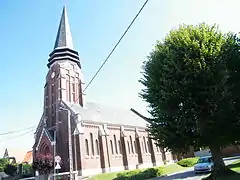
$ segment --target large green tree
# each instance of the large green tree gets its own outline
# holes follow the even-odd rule
[[[143,78],[139,81],[145,86],[141,93],[141,97],[149,103],[150,110],[149,111],[153,118],[149,120],[149,130],[152,138],[156,140],[159,146],[164,147],[176,152],[183,152],[189,149],[190,146],[197,147],[206,146],[210,148],[213,157],[214,165],[214,170],[213,175],[217,175],[225,171],[225,166],[220,151],[221,148],[238,140],[240,136],[240,42],[238,36],[232,33],[223,34],[219,30],[217,26],[209,26],[203,23],[196,26],[188,25],[182,25],[177,29],[173,30],[166,36],[164,40],[157,42],[155,48],[150,54],[147,61],[143,64]]]

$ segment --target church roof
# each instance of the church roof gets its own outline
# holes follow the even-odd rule
[[[59,26],[55,43],[54,48],[54,49],[61,48],[66,48],[73,49],[73,44],[72,37],[71,33],[68,19],[67,14],[66,6],[64,6],[63,9],[61,18]]]
[[[92,102],[87,102],[84,107],[84,108],[78,104],[73,104],[67,103],[65,102],[68,107],[73,111],[80,114],[82,119],[82,120],[89,121],[93,121],[103,123],[115,124],[122,125],[127,125],[141,127],[146,127],[147,122],[143,119],[134,113],[129,109],[129,110],[121,108],[112,107]]]

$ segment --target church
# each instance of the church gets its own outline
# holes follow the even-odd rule
[[[85,96],[83,93],[84,79],[81,70],[81,62],[78,51],[74,49],[66,8],[64,6],[53,51],[50,53],[47,66],[49,70],[46,76],[46,82],[44,88],[44,104],[43,113],[35,133],[35,142],[33,146],[33,162],[37,155],[46,154],[50,154],[54,157],[59,156],[61,160],[59,172],[73,172],[81,176],[91,175],[101,173],[148,167],[161,165],[165,162],[173,162],[175,159],[171,152],[165,152],[160,148],[156,146],[152,139],[150,139],[146,130],[147,122],[137,113],[133,111],[119,108],[109,107],[105,105],[90,102],[86,102]]]

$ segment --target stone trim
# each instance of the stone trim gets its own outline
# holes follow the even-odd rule
[[[98,132],[99,136],[105,136],[106,135],[102,125],[99,125],[98,128]]]
[[[139,138],[140,137],[138,128],[135,128],[135,138]]]
[[[126,137],[124,126],[120,126],[120,136],[122,137]]]
[[[40,138],[39,138],[36,148],[37,151],[38,149],[40,144],[44,133],[45,133],[45,134],[50,142],[52,143],[53,141],[51,137],[50,136],[50,135],[44,127],[43,127]]]
[[[121,124],[117,124],[106,122],[99,122],[97,121],[84,119],[83,122],[87,124],[95,124],[99,125],[99,124],[103,125],[105,124],[110,127],[115,127],[124,126]],[[146,131],[147,128],[145,127],[140,126],[124,125],[125,129],[129,130],[133,130],[134,131],[136,127],[143,132]]]
[[[35,132],[36,133],[38,133],[39,130],[41,125],[42,125],[43,119],[45,119],[44,113],[43,113],[40,119],[40,121]]]

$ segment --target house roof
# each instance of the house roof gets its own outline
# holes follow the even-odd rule
[[[28,151],[25,156],[22,162],[24,163],[28,163],[32,161],[33,156],[32,151]]]
[[[93,121],[102,123],[106,123],[123,125],[127,125],[141,127],[146,127],[147,123],[146,121],[134,113],[129,109],[129,110],[121,108],[112,107],[105,105],[98,104],[93,102],[87,102],[84,108],[78,104],[72,104],[65,102],[64,102],[74,113],[78,113],[80,114],[83,121]]]

